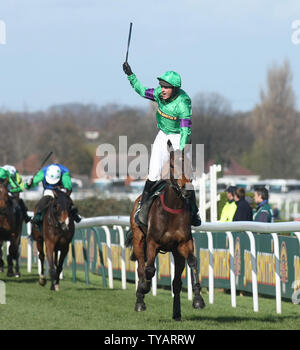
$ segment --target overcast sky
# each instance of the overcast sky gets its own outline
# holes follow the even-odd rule
[[[110,103],[116,103],[137,106],[147,106],[148,102],[137,95],[131,88],[122,70],[122,64],[125,58],[129,25],[132,20],[133,28],[129,59],[133,71],[145,86],[154,87],[158,84],[156,78],[167,70],[176,70],[182,76],[182,88],[193,98],[198,92],[217,92],[228,99],[234,110],[251,110],[259,100],[259,91],[265,84],[267,70],[274,62],[280,64],[287,58],[290,62],[294,78],[293,85],[298,100],[300,96],[300,44],[296,45],[291,40],[293,32],[292,23],[300,18],[300,0],[165,0],[140,1],[136,0],[0,0],[0,19],[6,26],[6,45],[0,45],[0,107],[11,110],[34,110],[45,109],[54,104],[69,103],[93,103],[100,106]]]

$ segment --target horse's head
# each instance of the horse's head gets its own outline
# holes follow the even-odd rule
[[[71,209],[72,203],[72,202],[69,196],[64,192],[59,190],[55,190],[54,193],[53,210],[53,214],[63,231],[64,230],[68,230],[70,221],[69,214]]]
[[[190,180],[192,176],[191,171],[191,161],[185,155],[184,149],[183,151],[177,150],[175,152],[171,142],[168,141],[168,145],[170,153],[170,180],[173,187],[179,196],[181,196],[186,199],[190,197],[191,193],[190,188],[191,184],[191,180]]]
[[[7,204],[8,198],[9,200],[8,189],[8,178],[7,178],[4,180],[0,181],[0,210],[5,208]]]

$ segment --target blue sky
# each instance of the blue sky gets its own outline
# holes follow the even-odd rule
[[[133,28],[129,59],[132,69],[145,86],[154,87],[158,84],[156,78],[168,69],[181,73],[183,89],[193,98],[199,92],[216,92],[227,98],[231,103],[233,110],[251,110],[259,100],[259,91],[265,86],[267,69],[274,63],[281,64],[285,59],[289,60],[294,78],[292,83],[298,100],[300,96],[300,45],[292,44],[292,22],[300,18],[300,0],[229,0],[225,1],[217,0],[153,0],[149,2],[134,0],[0,0],[0,19],[6,23],[6,45],[0,45],[0,108],[11,110],[33,110],[45,109],[54,104],[69,103],[93,103],[100,106],[112,103],[146,107],[148,103],[133,92],[121,68],[125,58],[129,23],[133,21]]]

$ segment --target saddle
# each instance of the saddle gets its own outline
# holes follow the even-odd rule
[[[40,231],[42,231],[42,227],[44,216],[53,199],[51,196],[45,196],[39,201],[36,207],[36,212],[33,218],[32,219],[32,223],[35,224],[35,228]]]

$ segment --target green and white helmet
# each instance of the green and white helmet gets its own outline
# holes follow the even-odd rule
[[[4,165],[3,168],[9,172],[12,177],[15,177],[17,171],[15,167],[11,165]]]
[[[61,169],[56,165],[50,165],[47,169],[45,177],[47,182],[52,185],[56,184],[60,181],[61,175]]]

